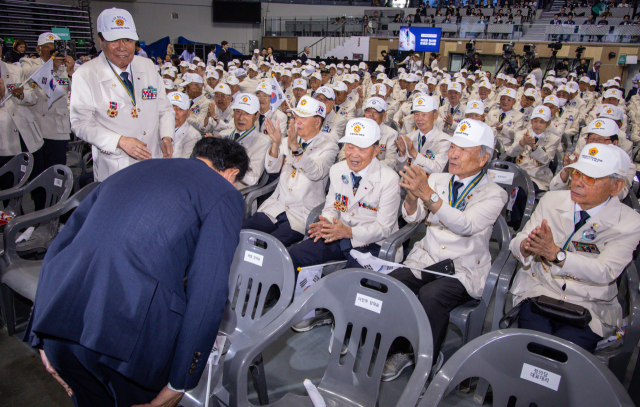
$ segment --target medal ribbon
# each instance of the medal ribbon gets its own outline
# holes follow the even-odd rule
[[[128,88],[124,83],[119,75],[117,75],[110,62],[107,60],[108,63],[112,71],[122,86],[126,91],[128,95],[129,96],[133,106],[136,107],[135,96],[131,94],[131,93]],[[131,81],[132,85],[133,88],[133,81]],[[133,80],[133,75],[132,78]]]
[[[239,138],[235,141],[239,142],[245,138],[250,133],[255,129],[255,123],[251,128],[241,134]],[[238,131],[234,131],[229,135],[230,139]]]
[[[453,186],[454,176],[451,177],[449,187],[449,205],[453,208],[460,209],[460,203],[464,201],[464,200],[471,191],[479,182],[486,173],[483,169],[467,186],[458,197],[458,198],[454,203],[452,193]]]

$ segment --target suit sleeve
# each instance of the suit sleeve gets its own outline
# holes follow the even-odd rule
[[[532,214],[529,220],[518,234],[511,240],[510,249],[513,255],[525,266],[529,266],[533,261],[535,256],[533,255],[527,257],[523,256],[520,250],[521,242],[526,239],[534,228],[541,225],[544,218],[543,210],[548,206],[554,207],[555,206],[552,200],[552,194],[546,194],[540,201],[538,205]]]
[[[171,364],[169,382],[172,387],[178,389],[191,389],[196,387],[206,364],[206,359],[213,346],[224,311],[224,306],[228,296],[228,285],[229,271],[237,248],[242,221],[242,199],[240,193],[235,191],[226,194],[215,204],[200,226],[200,231],[192,260],[186,273],[187,277],[186,290],[187,304],[182,325],[177,337],[175,351]],[[194,375],[189,373],[196,352],[200,352],[201,363],[197,363]]]
[[[548,145],[543,148],[539,146],[535,151],[531,150],[530,153],[531,157],[543,164],[547,164],[552,161],[555,156],[556,151],[560,141],[558,137],[552,136],[556,139],[552,143]]]
[[[117,147],[119,139],[122,135],[110,130],[98,123],[95,118],[96,114],[96,110],[94,104],[94,97],[91,92],[91,88],[87,82],[84,76],[77,72],[73,75],[74,83],[74,90],[71,94],[70,105],[70,121],[73,132],[80,138],[90,144],[94,145],[99,149],[113,154],[117,153]]]
[[[495,193],[488,196],[483,196],[481,204],[471,205],[464,211],[453,208],[444,202],[436,213],[431,214],[429,221],[433,223],[438,223],[455,234],[461,236],[471,236],[485,229],[494,225],[502,209],[507,201],[507,193],[503,189],[498,187]]]
[[[332,182],[329,179],[329,190],[325,199],[325,204],[321,215],[331,223],[333,223],[333,218],[340,219],[340,213],[334,206],[335,193],[336,193]]]
[[[514,141],[511,146],[509,146],[506,150],[507,155],[511,157],[515,157],[523,153],[525,149],[525,148],[520,145],[520,141],[521,141],[524,135],[524,132],[518,132],[515,136]]]

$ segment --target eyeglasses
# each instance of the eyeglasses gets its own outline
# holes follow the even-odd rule
[[[574,169],[571,175],[572,180],[576,181],[582,178],[585,184],[589,186],[594,186],[597,179],[598,178],[595,178],[588,176],[581,172],[575,169]]]

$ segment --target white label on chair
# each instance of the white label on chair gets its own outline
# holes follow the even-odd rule
[[[383,301],[374,298],[357,293],[355,303],[356,306],[375,312],[380,314]]]
[[[20,171],[24,173],[25,171],[26,173],[27,166],[23,165],[20,166]]]
[[[255,264],[261,267],[263,263],[263,257],[265,256],[246,250],[245,253],[244,260],[251,263]]]
[[[510,185],[512,185],[514,177],[514,174],[510,172],[500,171],[490,169],[486,172],[488,172],[490,178],[493,182],[498,183]]]
[[[54,182],[54,186],[59,187],[63,186],[62,185],[62,180],[60,179],[55,179]]]
[[[561,378],[561,376],[543,369],[524,363],[523,366],[520,378],[544,386],[557,392],[559,385]]]

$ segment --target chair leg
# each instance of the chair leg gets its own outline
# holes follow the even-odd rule
[[[7,332],[9,336],[13,336],[15,333],[15,325],[14,304],[14,300],[15,300],[13,291],[7,286],[3,284],[1,287],[1,301],[3,317],[5,321],[7,328]]]
[[[254,360],[249,369],[253,379],[254,387],[258,395],[259,405],[269,405],[266,378],[264,369],[264,365],[261,353]]]
[[[482,378],[479,378],[478,381],[474,395],[473,399],[475,403],[479,405],[483,405],[485,400],[488,393],[489,383],[488,381]]]

